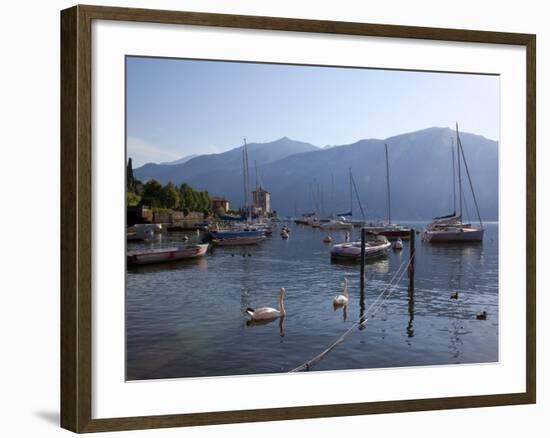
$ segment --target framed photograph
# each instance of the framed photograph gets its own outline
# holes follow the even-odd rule
[[[88,6],[76,6],[61,12],[61,305],[61,426],[75,433],[536,403],[535,332],[535,35],[436,28]]]

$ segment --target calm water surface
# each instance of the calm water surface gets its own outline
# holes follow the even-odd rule
[[[127,330],[127,380],[273,373],[286,372],[312,358],[330,345],[360,318],[361,310],[371,305],[409,254],[408,242],[402,252],[392,252],[387,258],[367,263],[365,300],[360,302],[359,265],[330,263],[330,246],[322,241],[327,232],[291,224],[292,233],[288,240],[281,239],[276,226],[272,237],[256,246],[216,248],[204,258],[194,261],[129,269],[127,276],[126,318]],[[355,329],[344,341],[314,366],[313,370],[330,370],[491,362],[498,361],[498,224],[488,223],[483,244],[425,244],[416,236],[417,260],[413,301],[409,298],[406,274],[390,297],[362,329]],[[286,318],[264,324],[247,324],[246,307],[277,306],[280,287],[286,287]],[[128,244],[128,249],[165,246],[181,242],[184,234],[198,240],[195,232],[166,234],[152,244]],[[341,292],[344,276],[349,279],[350,302],[346,311],[333,309],[332,298]],[[486,310],[489,317],[484,321],[476,320],[476,313]],[[343,241],[344,232],[331,232],[335,242]],[[449,299],[451,292],[459,292],[458,300]],[[412,223],[408,224],[420,230],[424,223]]]

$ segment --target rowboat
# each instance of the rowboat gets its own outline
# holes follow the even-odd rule
[[[199,258],[205,255],[210,244],[195,244],[181,247],[172,247],[160,248],[138,251],[131,251],[127,253],[127,265],[143,265],[160,263],[171,262],[182,260]]]
[[[335,259],[359,261],[361,257],[361,241],[356,241],[347,243],[335,244],[331,249],[331,258]],[[391,244],[385,236],[379,235],[367,238],[365,245],[365,260],[381,257],[387,255],[388,251],[391,247]]]

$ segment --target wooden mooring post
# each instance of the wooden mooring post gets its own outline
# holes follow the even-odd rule
[[[414,285],[415,263],[415,230],[411,228],[410,233],[410,238],[409,240],[410,244],[409,265],[408,269],[409,285],[409,291],[414,289]]]
[[[366,234],[366,230],[363,228],[361,228],[361,256],[360,277],[360,289],[362,294],[364,292],[365,282],[365,256]]]

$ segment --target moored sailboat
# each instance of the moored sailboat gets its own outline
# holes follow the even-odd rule
[[[371,223],[364,227],[368,234],[382,235],[391,240],[399,239],[408,239],[410,236],[410,228],[397,224],[393,224],[391,221],[391,198],[390,183],[389,164],[387,143],[385,146],[386,168],[387,205],[388,217],[387,223],[381,223],[375,224]]]
[[[455,168],[454,151],[454,145],[451,147],[453,159],[453,189],[454,211],[452,214],[434,218],[432,222],[426,226],[423,235],[425,241],[434,243],[439,242],[480,242],[483,240],[484,230],[474,190],[464,152],[460,138],[458,128],[458,124],[456,124],[457,152],[457,162],[459,190],[459,215],[456,214]],[[479,222],[479,226],[474,226],[469,223],[464,223],[462,219],[463,200],[462,191],[461,162],[463,162],[468,179]]]

